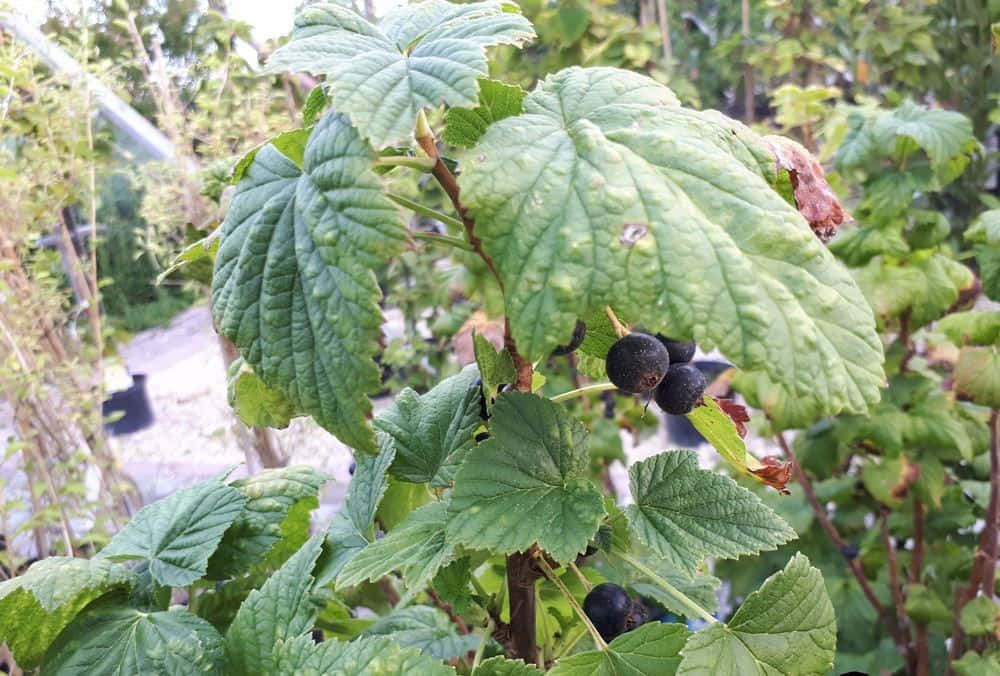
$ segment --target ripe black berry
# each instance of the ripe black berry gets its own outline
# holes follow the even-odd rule
[[[852,560],[858,556],[859,550],[857,546],[850,544],[845,544],[840,550],[843,556],[848,560]]]
[[[482,442],[490,438],[489,432],[482,432],[475,435],[475,441],[477,444]]]
[[[690,364],[680,364],[670,366],[667,373],[657,388],[655,395],[655,401],[664,412],[676,415],[682,415],[690,412],[701,399],[707,384],[704,375],[694,366]]]
[[[594,587],[587,595],[584,600],[583,607],[584,611],[604,640],[609,641],[626,631],[626,623],[633,605],[631,600],[624,589],[616,584],[604,583]]]
[[[692,341],[679,341],[668,338],[658,333],[655,337],[667,348],[669,355],[671,364],[678,364],[691,361],[694,356],[696,349],[696,344]]]
[[[665,346],[654,337],[644,333],[631,333],[614,344],[609,351],[606,360],[606,372],[612,383],[621,390],[635,394],[644,393],[654,388],[664,376],[670,364],[670,356]]]
[[[557,356],[570,354],[578,348],[582,343],[586,334],[586,327],[585,323],[581,321],[577,321],[569,343],[557,346],[553,351],[552,354]]]

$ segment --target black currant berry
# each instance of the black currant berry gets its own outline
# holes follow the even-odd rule
[[[356,467],[356,461],[352,459],[349,466],[348,471],[351,476],[355,475]]]
[[[859,551],[858,547],[852,544],[845,544],[840,550],[842,554],[847,560],[851,560],[855,559],[859,555]]]
[[[489,432],[482,432],[475,435],[475,440],[476,444],[481,443],[490,438]]]
[[[583,607],[584,611],[604,640],[609,641],[626,631],[627,620],[633,605],[631,600],[623,588],[613,583],[604,583],[594,587],[587,595],[584,600]]]
[[[690,412],[701,399],[707,384],[704,376],[699,369],[690,364],[679,364],[670,366],[667,373],[658,386],[655,395],[655,401],[664,412],[675,415],[682,415]]]
[[[696,344],[692,341],[679,341],[668,338],[659,333],[655,337],[667,348],[669,355],[671,364],[676,364],[685,363],[691,361],[694,356],[696,349]]]
[[[577,321],[569,343],[557,346],[551,354],[557,356],[570,354],[578,348],[582,343],[586,334],[586,327],[585,323],[581,321]]]
[[[670,366],[670,356],[665,346],[654,337],[643,333],[631,333],[622,338],[611,347],[606,358],[606,372],[612,383],[620,390],[635,394],[644,393],[656,387]]]
[[[626,632],[644,624],[649,621],[650,615],[649,611],[643,603],[636,601],[631,602],[629,611],[626,617]]]

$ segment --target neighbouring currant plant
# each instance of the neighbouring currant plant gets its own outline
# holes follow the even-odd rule
[[[93,560],[47,559],[0,587],[0,630],[20,665],[47,673],[406,674],[826,674],[833,667],[836,639],[834,612],[821,572],[791,546],[780,569],[744,597],[732,616],[721,617],[710,563],[756,556],[795,540],[796,530],[779,514],[788,466],[749,454],[740,435],[744,412],[686,382],[670,394],[735,472],[767,485],[766,501],[724,474],[702,468],[691,450],[667,450],[630,466],[628,500],[594,480],[591,461],[603,442],[585,397],[615,386],[601,381],[542,397],[551,353],[576,342],[575,369],[633,392],[649,392],[670,371],[670,349],[656,333],[721,351],[745,376],[824,415],[864,416],[878,405],[885,375],[876,319],[857,281],[812,229],[827,232],[830,216],[785,160],[809,156],[789,142],[760,135],[719,113],[684,108],[669,88],[643,75],[618,69],[570,67],[547,75],[531,92],[489,78],[489,47],[521,47],[534,37],[533,27],[510,1],[426,1],[393,9],[377,25],[338,3],[303,5],[290,38],[269,60],[268,73],[305,72],[323,79],[306,101],[303,124],[250,151],[233,168],[234,193],[217,232],[211,308],[218,331],[238,347],[243,359],[232,391],[236,405],[258,422],[307,415],[354,450],[356,467],[341,509],[309,537],[310,513],[324,477],[303,468],[273,470],[232,482],[220,476],[147,506]],[[407,387],[374,416],[370,396],[383,389],[377,362],[383,321],[377,270],[414,247],[434,247],[456,267],[480,271],[500,300],[502,343],[472,335],[474,362],[421,393]],[[602,583],[627,587],[689,623],[656,621],[630,596],[623,631],[605,632],[582,605]],[[449,204],[430,204],[393,189],[407,171],[430,177]],[[402,215],[412,211],[442,225],[436,232],[408,228]],[[640,320],[648,333],[628,332],[631,320]]]

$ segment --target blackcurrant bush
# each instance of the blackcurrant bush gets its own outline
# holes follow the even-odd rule
[[[594,587],[587,595],[584,600],[583,607],[585,613],[605,641],[610,641],[625,631],[628,617],[633,604],[625,590],[621,587],[612,583],[603,583]]]
[[[586,327],[585,323],[581,321],[577,321],[570,340],[567,344],[558,346],[553,350],[552,354],[557,356],[570,354],[578,348],[582,343],[586,334]]]
[[[635,394],[645,393],[657,386],[670,365],[670,356],[665,346],[654,337],[643,333],[631,333],[622,338],[611,347],[606,358],[606,372],[612,383],[620,390]]]
[[[707,384],[704,375],[694,366],[690,364],[679,364],[670,366],[667,373],[658,386],[655,395],[655,401],[664,412],[675,415],[682,415],[690,412],[701,399]]]
[[[679,341],[668,338],[658,333],[655,337],[667,348],[669,355],[671,364],[677,364],[691,361],[694,356],[696,349],[696,344],[692,341]]]

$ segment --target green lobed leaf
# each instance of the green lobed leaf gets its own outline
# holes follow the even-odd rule
[[[241,356],[230,365],[227,381],[227,399],[240,421],[250,427],[257,426],[262,427],[285,428],[298,413],[293,403],[279,390],[269,387],[246,364]]]
[[[148,559],[152,577],[158,584],[177,587],[186,586],[205,576],[209,559],[218,547],[226,531],[241,514],[246,498],[239,490],[218,480],[211,480],[183,489],[140,510],[100,553],[101,557],[113,560]]]
[[[801,554],[796,554],[782,570],[768,578],[758,590],[750,594],[728,624],[716,623],[694,634],[682,651],[683,661],[677,671],[678,675],[741,676],[784,674],[802,676],[827,676],[833,665],[836,643],[836,627],[833,607],[827,594],[821,573]]]
[[[277,665],[273,673],[277,676],[326,676],[332,674],[339,676],[398,676],[404,674],[408,676],[454,676],[454,669],[422,654],[416,649],[403,647],[394,641],[381,637],[362,637],[351,642],[331,641],[315,644],[310,636],[300,636],[287,641],[281,646],[277,656]]]
[[[864,265],[876,256],[885,255],[900,257],[909,253],[909,247],[903,237],[901,227],[886,227],[862,226],[839,235],[836,240],[830,243],[830,250],[841,260],[849,266],[856,267]]]
[[[966,230],[963,236],[967,242],[977,244],[988,244],[994,246],[1000,246],[1000,209],[990,209],[979,214]]]
[[[763,465],[748,450],[733,421],[721,408],[716,400],[710,396],[705,396],[700,404],[685,416],[698,431],[732,467],[746,475],[750,469],[757,469]]]
[[[304,124],[308,126],[313,125],[330,103],[330,99],[326,92],[324,83],[314,87],[310,92],[302,108],[302,113]]]
[[[938,321],[935,328],[946,335],[953,344],[960,346],[967,344],[988,346],[1000,343],[1000,312],[969,311],[950,314]]]
[[[483,661],[480,664],[473,672],[473,676],[540,676],[543,672],[533,665],[528,665],[522,659],[514,660],[508,659],[502,656],[496,656]]]
[[[741,368],[764,371],[797,395],[814,397],[828,413],[842,410],[863,412],[880,397],[882,350],[871,315],[855,282],[810,230],[802,216],[770,187],[775,176],[774,161],[759,137],[730,119],[680,108],[670,90],[643,75],[607,68],[569,68],[547,78],[524,100],[525,113],[493,124],[467,157],[460,180],[464,202],[477,221],[477,230],[507,289],[506,310],[519,349],[527,359],[543,358],[572,331],[578,316],[589,316],[611,302],[627,316],[641,316],[648,330],[696,340],[703,349],[717,347]]]
[[[521,114],[523,107],[523,100],[527,93],[518,86],[506,84],[496,80],[484,79],[479,81],[479,105],[474,109],[452,108],[446,113],[445,120],[446,127],[442,137],[444,141],[454,146],[466,148],[473,147],[491,124],[505,118]]]
[[[481,375],[483,392],[489,406],[498,394],[501,385],[515,383],[518,377],[512,355],[506,349],[502,349],[498,352],[486,338],[478,333],[473,333],[473,342],[475,358]]]
[[[932,622],[939,623],[949,626],[952,618],[952,612],[933,590],[922,584],[907,584],[905,590],[905,612],[914,622],[928,624]]]
[[[436,608],[428,606],[411,606],[395,612],[381,619],[365,631],[365,636],[386,636],[403,647],[419,649],[425,655],[441,660],[447,660],[462,656],[478,647],[482,637],[471,634],[460,635],[446,613]]]
[[[331,522],[324,545],[324,551],[318,563],[316,572],[317,586],[323,586],[335,579],[346,564],[374,539],[374,520],[379,505],[389,486],[388,471],[395,457],[395,450],[391,438],[380,432],[377,436],[380,453],[375,456],[357,456],[355,472],[347,489],[344,505]]]
[[[258,151],[270,145],[301,169],[305,147],[312,131],[311,127],[291,130],[280,134],[264,142],[247,152],[238,160],[234,166],[231,180],[233,184],[238,184],[244,178],[255,159]]]
[[[585,550],[605,513],[600,492],[590,481],[585,429],[559,405],[533,395],[510,391],[499,396],[489,426],[492,437],[471,450],[457,474],[451,496],[446,536],[448,541],[500,553],[523,551],[536,543],[558,561],[569,561]]]
[[[369,544],[354,557],[339,574],[337,580],[337,587],[354,586],[365,580],[374,581],[395,570],[400,570],[406,587],[412,589],[420,589],[444,566],[454,559],[454,545],[447,542],[445,536],[449,508],[445,502],[432,502],[411,513],[407,519],[393,529],[381,539]]]
[[[179,608],[149,613],[130,608],[94,609],[81,615],[63,631],[47,657],[42,669],[42,675],[76,676],[92,676],[96,674],[168,674],[180,676],[221,673],[223,668],[223,653],[222,638],[211,624],[186,609]]]
[[[994,654],[982,655],[970,650],[964,654],[961,658],[953,662],[951,666],[956,676],[990,676],[1000,673],[1000,656]]]
[[[552,676],[617,676],[621,674],[632,676],[671,676],[677,672],[677,668],[681,661],[680,652],[691,633],[684,625],[653,622],[618,636],[602,651],[588,651],[559,659],[548,673]]]
[[[994,600],[980,595],[964,605],[961,610],[959,620],[962,631],[971,636],[995,635],[997,630],[1000,607]]]
[[[49,557],[33,563],[24,574],[0,583],[0,635],[22,669],[32,669],[39,665],[46,651],[66,625],[91,602],[115,590],[129,591],[134,585],[136,576],[125,567],[105,559],[78,559],[67,557]]]
[[[634,532],[641,541],[666,559],[673,567],[693,573],[703,558],[710,556],[729,558],[771,550],[797,537],[794,530],[756,496],[726,476],[698,468],[697,453],[686,450],[664,452],[634,464],[629,469],[631,493],[636,503],[627,507],[626,514]]]
[[[230,484],[247,496],[242,511],[225,533],[218,547],[209,560],[207,574],[210,579],[223,579],[243,573],[252,565],[260,561],[283,537],[282,526],[294,506],[309,501],[311,509],[318,505],[319,488],[328,480],[327,476],[307,465],[265,470],[249,478],[236,481]],[[308,527],[310,510],[297,515],[300,529],[303,524]]]
[[[910,329],[914,330],[940,317],[958,299],[959,291],[972,284],[972,274],[965,266],[942,255],[936,254],[925,259],[908,261],[905,265],[893,264],[879,257],[872,259],[866,266],[855,271],[855,275],[882,326],[906,312],[910,311]]]
[[[956,391],[980,405],[996,408],[1000,406],[1000,349],[995,345],[991,347],[963,347],[954,371]]]
[[[488,75],[485,47],[504,44],[518,46],[535,37],[530,22],[516,12],[505,11],[517,5],[496,0],[457,5],[443,0],[429,0],[392,9],[376,27],[352,10],[333,3],[314,3],[300,9],[290,41],[272,54],[268,71],[303,71],[326,75],[329,95],[334,108],[347,114],[363,136],[378,148],[411,138],[420,110],[441,105],[475,107],[480,79]]]
[[[310,598],[314,580],[312,572],[320,553],[323,540],[322,536],[314,536],[257,590],[252,591],[242,603],[226,633],[224,642],[227,667],[231,672],[248,674],[271,673],[275,670],[276,654],[282,642],[302,634],[311,629],[318,610]]]
[[[924,150],[934,163],[940,165],[963,152],[971,143],[975,143],[971,121],[965,116],[958,112],[939,109],[930,109],[907,101],[897,108],[881,116],[874,125],[872,132],[886,154],[891,156],[895,154],[900,137],[905,137],[911,139]]]
[[[379,292],[373,269],[404,249],[408,231],[372,169],[374,153],[341,115],[326,114],[314,128],[305,147],[301,169],[271,143],[258,151],[235,191],[224,223],[212,289],[212,313],[220,332],[235,343],[250,366],[266,384],[283,392],[299,411],[311,414],[322,426],[361,452],[375,453],[374,433],[367,421],[372,406],[366,395],[380,390],[379,370],[373,359],[381,332],[382,316],[377,303]]]
[[[979,268],[983,291],[988,298],[996,302],[1000,302],[1000,246],[993,244],[987,245],[978,245],[974,247],[977,264]]]
[[[388,408],[375,419],[376,429],[392,438],[396,456],[390,470],[392,475],[404,481],[415,483],[431,482],[435,486],[449,486],[462,457],[474,444],[474,431],[480,425],[480,389],[474,386],[479,374],[475,365],[469,365],[460,373],[445,379],[421,396],[409,388],[403,389]]]

